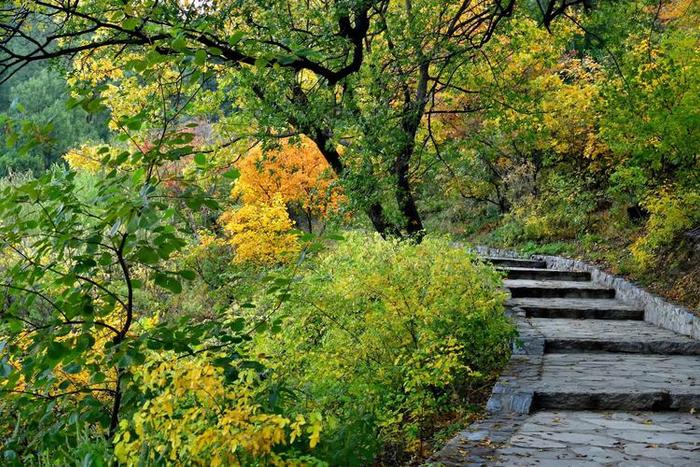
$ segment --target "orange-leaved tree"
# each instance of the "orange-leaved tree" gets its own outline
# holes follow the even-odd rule
[[[278,148],[266,150],[257,145],[239,163],[240,176],[232,192],[233,197],[238,197],[246,204],[257,204],[272,205],[275,197],[279,196],[290,212],[297,220],[298,227],[313,231],[314,222],[324,219],[338,210],[343,199],[342,191],[333,172],[316,145],[310,139],[302,138],[298,143],[287,139],[283,140]]]

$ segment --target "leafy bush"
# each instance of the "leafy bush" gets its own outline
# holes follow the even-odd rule
[[[558,255],[570,253],[572,247],[568,244],[563,242],[556,242],[540,244],[530,241],[525,244],[521,249],[522,253],[528,255],[532,254],[553,255]]]
[[[700,223],[700,192],[693,190],[683,190],[677,191],[669,189],[664,189],[656,196],[650,196],[645,200],[644,205],[651,215],[646,226],[648,232],[633,243],[630,249],[635,260],[642,269],[650,267],[660,250],[673,244],[680,234]]]
[[[78,460],[85,465],[110,463],[115,440],[133,455],[116,452],[118,458],[128,463],[145,458],[149,463],[200,460],[217,453],[217,445],[230,451],[232,441],[244,439],[235,455],[243,459],[278,456],[288,459],[302,448],[289,443],[304,438],[308,450],[319,436],[320,419],[299,410],[291,417],[264,410],[254,397],[268,388],[257,379],[245,379],[242,369],[253,369],[258,376],[264,370],[257,360],[245,358],[245,322],[234,316],[182,316],[174,297],[199,276],[195,271],[178,267],[192,260],[183,252],[192,240],[179,227],[184,224],[171,204],[163,202],[159,186],[144,170],[100,170],[94,174],[55,168],[38,179],[19,177],[3,182],[0,203],[0,278],[4,299],[0,321],[0,446],[5,465],[70,464]],[[206,436],[207,449],[181,441],[196,436]],[[153,355],[167,355],[173,367],[159,366]],[[198,425],[186,417],[193,414],[205,417],[209,425]],[[200,204],[206,195],[192,191]],[[226,420],[238,413],[242,417],[235,422]],[[138,424],[138,417],[147,418],[149,423]],[[226,245],[217,248],[223,258]],[[112,162],[102,160],[107,169]],[[155,416],[149,407],[157,407]],[[170,403],[174,411],[165,410]]]
[[[152,355],[134,378],[148,396],[145,403],[128,419],[123,419],[115,439],[115,454],[119,461],[127,465],[144,465],[167,464],[172,462],[203,465],[257,465],[282,464],[290,457],[288,444],[307,444],[312,449],[318,441],[321,430],[321,418],[319,414],[310,414],[308,418],[301,414],[291,418],[278,414],[264,412],[256,399],[262,391],[257,373],[251,369],[243,370],[234,383],[229,381],[222,368],[211,363],[215,356],[202,354],[196,357],[180,358],[171,351]],[[278,453],[273,449],[284,445],[287,453]],[[311,457],[299,460],[312,461]]]
[[[513,327],[503,312],[504,293],[500,290],[500,275],[490,266],[482,263],[465,250],[453,248],[446,238],[428,236],[421,244],[382,239],[377,235],[350,234],[338,247],[324,255],[298,285],[294,294],[284,308],[286,319],[278,334],[260,339],[257,350],[269,356],[272,365],[289,385],[300,388],[304,397],[298,404],[322,412],[327,422],[318,455],[331,463],[367,464],[382,452],[384,456],[401,453],[420,454],[439,417],[455,410],[496,373],[508,359]]]
[[[590,215],[597,209],[597,193],[589,189],[584,182],[568,179],[557,173],[551,173],[547,178],[545,191],[536,196],[524,197],[518,201],[511,212],[504,217],[501,230],[498,235],[507,241],[505,245],[511,245],[525,241],[547,241],[572,239],[594,227],[594,217]]]

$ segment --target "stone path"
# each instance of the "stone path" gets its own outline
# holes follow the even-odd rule
[[[656,413],[652,412],[633,414],[622,412],[605,413],[582,411],[535,412],[509,441],[508,446],[499,450],[499,457],[495,465],[588,466],[610,465],[641,466],[671,465],[676,466],[698,466],[698,438],[700,431],[700,419],[694,415],[664,412]]]
[[[517,318],[520,339],[509,364],[495,386],[488,404],[489,417],[458,434],[430,461],[438,465],[549,466],[700,466],[700,417],[694,413],[700,410],[700,341],[655,326],[643,320],[644,312],[615,298],[615,290],[592,282],[590,273],[549,270],[544,261],[503,258],[489,258],[507,273],[505,284],[512,296],[507,305]]]

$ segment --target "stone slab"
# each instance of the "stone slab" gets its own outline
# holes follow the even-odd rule
[[[612,287],[616,290],[616,297],[626,302],[634,304],[644,310],[644,319],[657,325],[700,340],[700,310],[692,311],[686,308],[670,302],[652,294],[628,280],[609,274],[590,264],[582,261],[555,256],[535,255],[531,258],[545,261],[548,268],[581,271],[587,271],[591,273],[593,281],[602,284]],[[521,254],[513,251],[474,245],[471,249],[481,255],[495,257],[522,258]]]
[[[535,256],[535,258],[546,261],[549,268],[583,271],[590,271],[593,281],[614,288],[617,297],[629,303],[633,303],[644,310],[645,314],[644,319],[657,325],[700,340],[700,309],[694,313],[686,308],[670,302],[652,294],[628,280],[609,274],[590,264],[581,261],[554,256]],[[487,254],[496,255],[507,255],[508,253],[490,249]]]
[[[437,466],[476,466],[491,465],[496,458],[497,450],[505,445],[510,438],[514,435],[524,421],[528,419],[530,415],[502,414],[498,416],[491,416],[487,419],[473,424],[464,430],[458,433],[424,465]]]
[[[542,363],[542,358],[544,351],[544,338],[527,320],[519,318],[516,322],[518,329],[519,337],[513,346],[513,353],[509,361],[492,389],[492,393],[487,403],[487,411],[492,414],[514,413],[519,414],[526,414],[530,413],[534,395],[533,387],[541,379]]]
[[[591,275],[589,272],[579,271],[573,271],[549,269],[530,268],[518,267],[499,267],[498,269],[506,273],[507,279],[529,279],[540,280],[544,279],[549,280],[591,281]]]
[[[603,353],[582,354],[545,354],[542,358],[542,369],[540,379],[535,383],[525,382],[518,387],[520,391],[534,390],[533,407],[549,409],[644,410],[682,410],[700,408],[700,359],[696,356],[622,354]]]
[[[506,279],[503,284],[510,292],[512,298],[524,298],[528,297],[539,298],[579,298],[610,299],[615,297],[615,290],[605,286],[588,281],[570,281],[548,280],[516,279]]]
[[[614,320],[625,319],[632,319],[641,320],[644,316],[643,310],[639,307],[627,304],[615,299],[592,299],[570,298],[512,298],[507,301],[506,305],[511,308],[521,308],[527,317],[586,319],[610,319]]]
[[[494,266],[511,267],[537,268],[546,269],[548,264],[543,260],[538,260],[520,259],[504,257],[487,257],[483,259],[493,264]]]
[[[692,339],[688,337],[643,321],[633,320],[622,320],[616,321],[591,319],[587,320],[532,318],[528,321],[544,338],[545,352],[550,353],[601,352],[614,352],[650,354],[700,355],[700,341]]]
[[[507,466],[577,465],[616,466],[651,466],[655,465],[672,466],[700,466],[700,417],[688,413],[666,412],[611,413],[599,412],[546,411],[532,414],[524,420],[520,420],[513,436],[505,443],[501,441],[492,460],[488,465]]]

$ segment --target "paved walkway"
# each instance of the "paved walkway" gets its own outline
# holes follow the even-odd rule
[[[445,465],[542,466],[700,466],[700,416],[695,414],[695,408],[700,414],[700,342],[643,321],[643,311],[616,299],[614,290],[592,282],[589,273],[549,270],[543,261],[490,258],[492,262],[507,272],[506,286],[512,295],[508,305],[517,317],[520,334],[520,342],[508,366],[494,388],[488,407],[491,416],[460,433],[431,460],[435,463]]]

